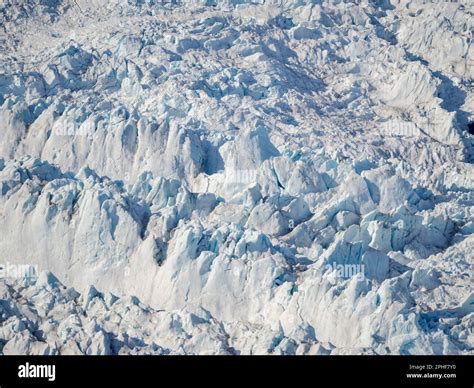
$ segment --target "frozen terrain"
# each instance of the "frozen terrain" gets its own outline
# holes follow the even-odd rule
[[[145,0],[0,0],[0,354],[474,354],[474,3],[470,0],[451,1],[391,0],[170,1]]]

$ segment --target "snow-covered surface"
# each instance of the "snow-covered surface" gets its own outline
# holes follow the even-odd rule
[[[467,124],[474,120],[474,6],[471,0],[447,1],[388,0],[355,2],[282,0],[276,1],[4,0],[0,2],[0,186],[0,264],[9,269],[0,280],[0,354],[147,354],[474,354],[474,141]],[[38,279],[7,276],[22,264],[37,268]]]

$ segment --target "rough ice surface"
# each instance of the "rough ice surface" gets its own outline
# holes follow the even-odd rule
[[[447,1],[388,0],[351,2],[336,0],[227,1],[83,0],[4,0],[0,2],[0,261],[0,354],[474,354],[474,137],[474,48],[473,44],[474,6],[471,0]],[[34,268],[39,276],[19,277],[22,267]]]

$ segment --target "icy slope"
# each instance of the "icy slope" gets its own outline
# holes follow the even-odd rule
[[[473,261],[474,203],[473,138],[468,129],[474,113],[472,32],[474,20],[472,2],[377,1],[359,5],[337,1],[231,2],[190,2],[166,4],[152,1],[2,1],[0,7],[3,31],[0,36],[0,264],[34,266],[43,273],[38,281],[5,278],[0,303],[0,350],[4,353],[251,353],[474,353]],[[83,294],[63,288],[55,277]]]

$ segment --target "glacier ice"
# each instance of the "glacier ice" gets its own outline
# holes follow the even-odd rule
[[[429,3],[416,0],[358,1],[191,1],[57,0],[44,2],[6,0],[0,3],[0,141],[0,267],[0,354],[474,354],[474,170],[474,138],[468,125],[474,121],[473,8],[470,0]],[[12,276],[7,269],[21,265],[35,266],[38,276]]]

